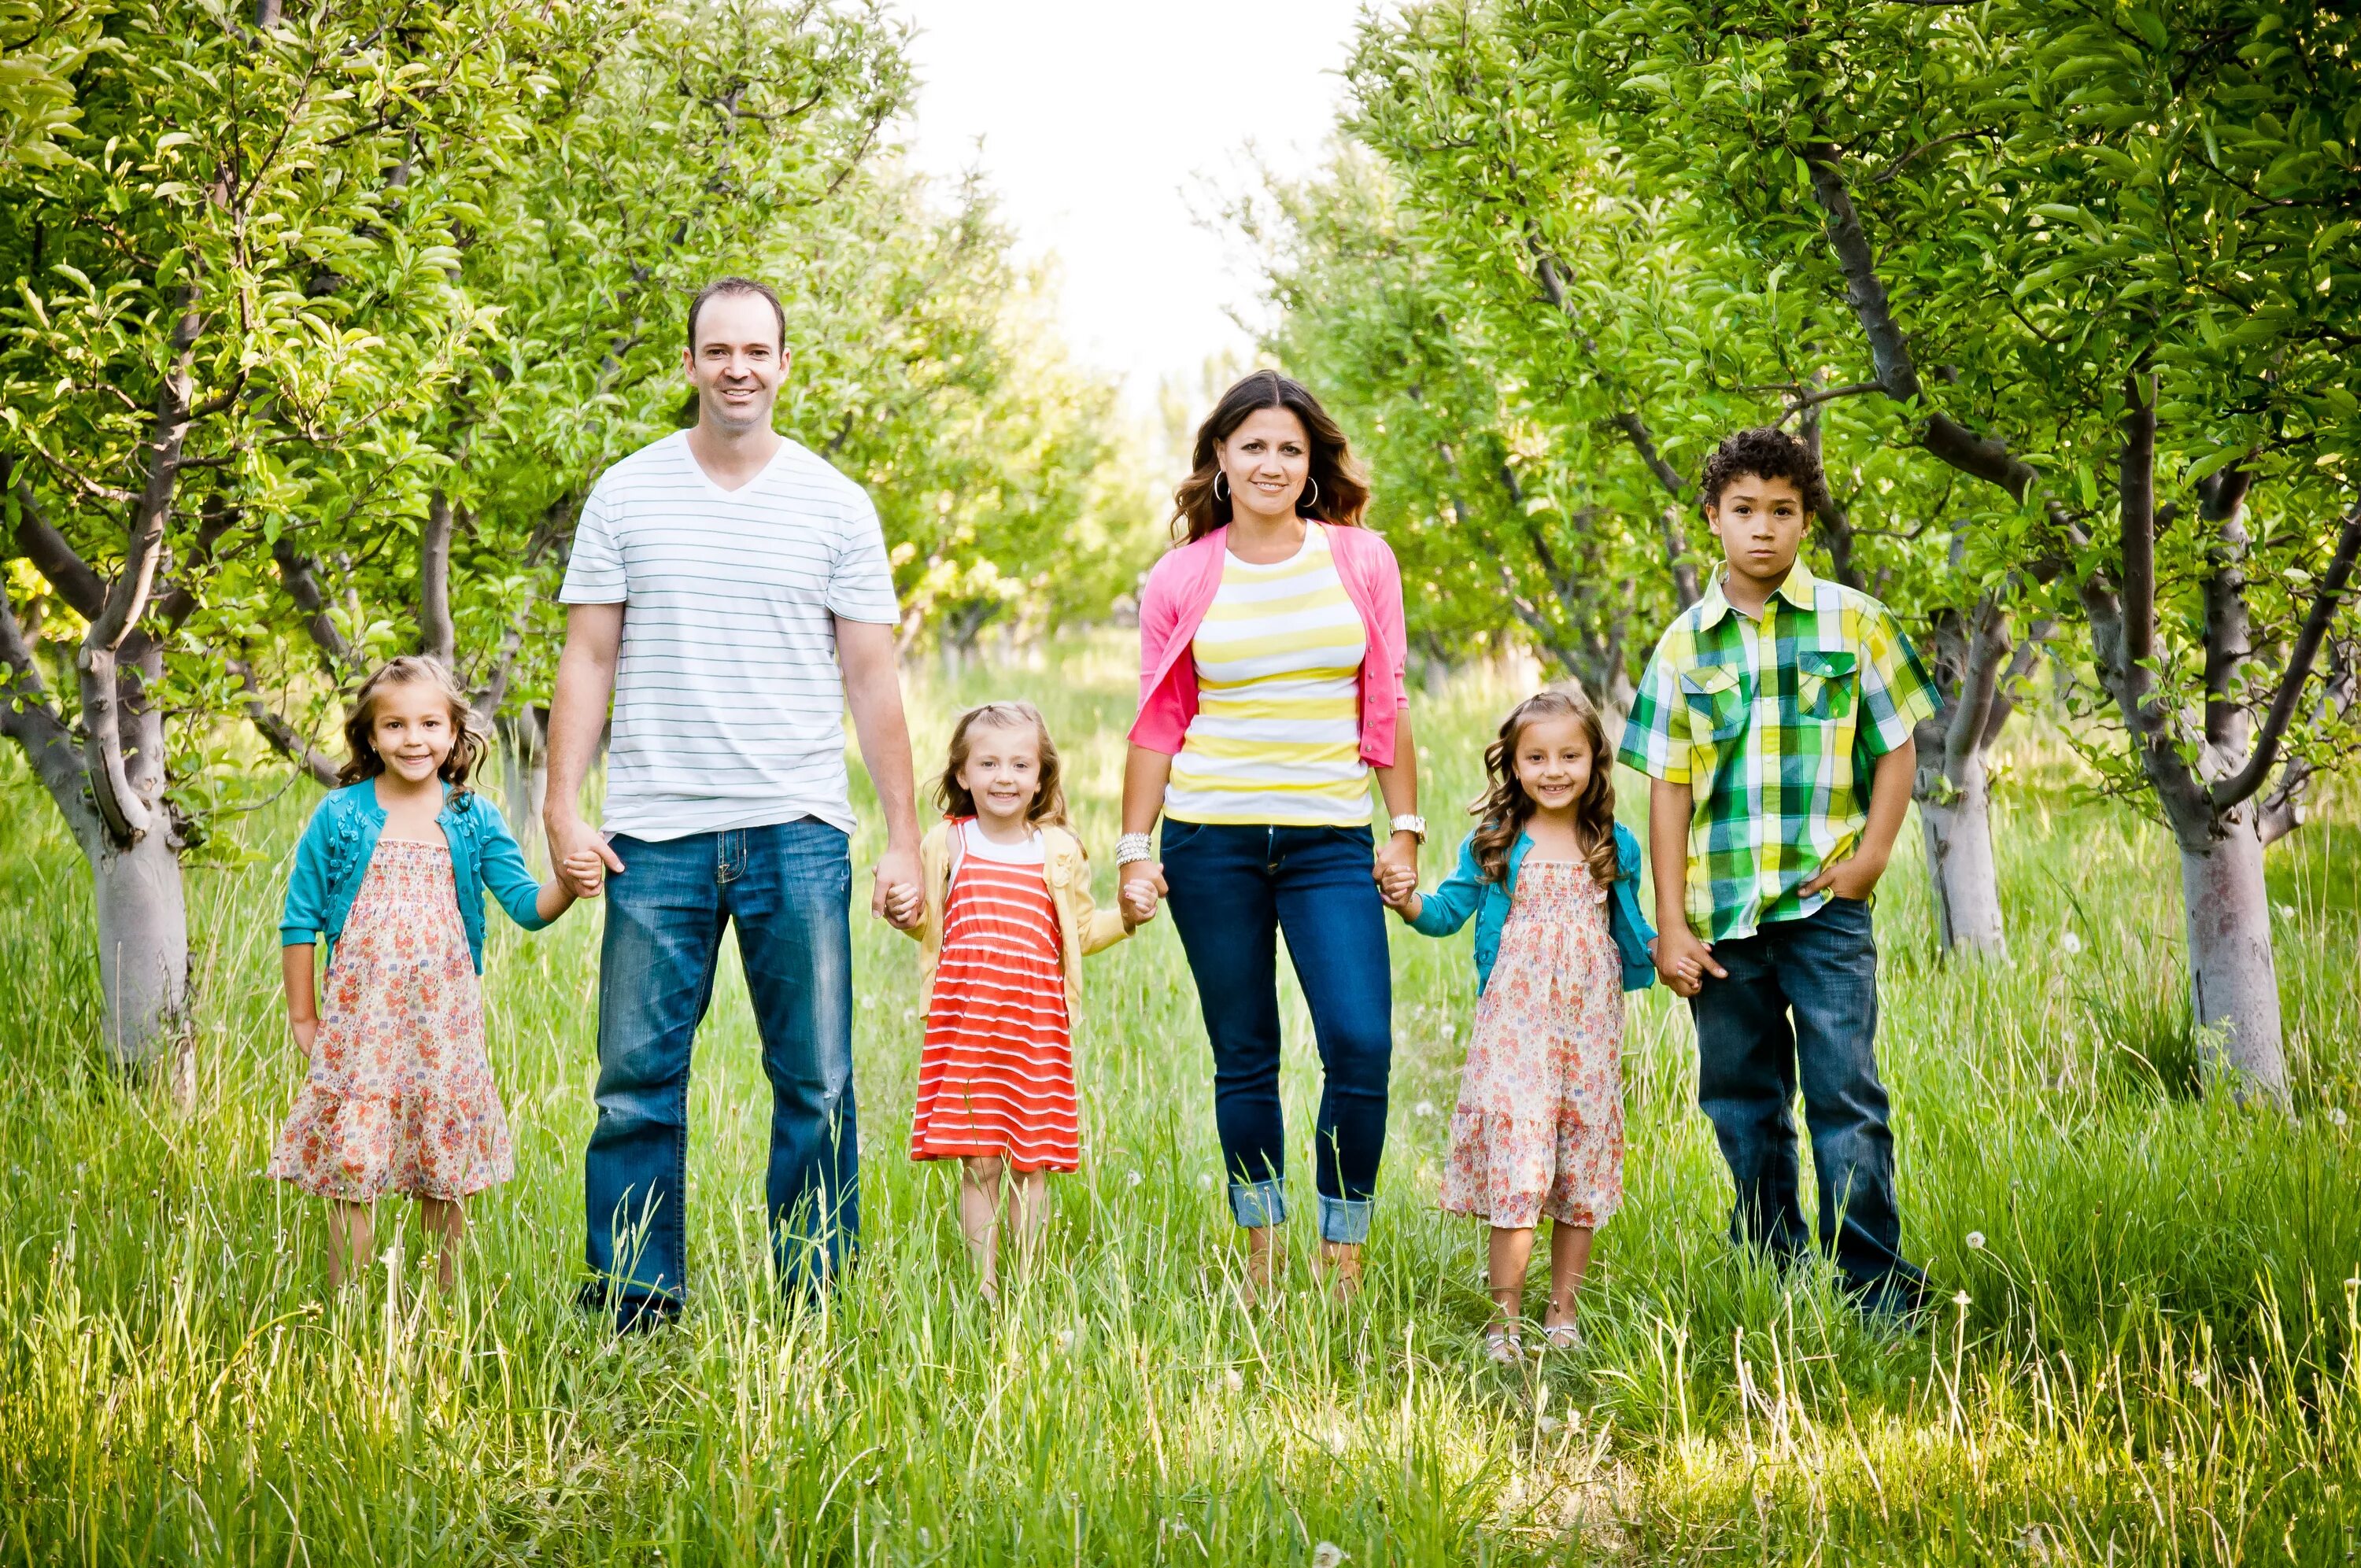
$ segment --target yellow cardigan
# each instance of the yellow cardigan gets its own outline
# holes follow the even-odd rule
[[[1078,839],[1065,828],[1046,824],[1041,827],[1045,854],[1044,874],[1059,920],[1062,963],[1070,1010],[1079,1008],[1081,959],[1126,938],[1130,934],[1118,912],[1097,910],[1092,895],[1087,856]],[[922,919],[907,933],[921,944],[922,979],[930,986],[939,958],[945,906],[952,871],[951,835],[955,823],[939,823],[925,838],[920,850],[925,900]]]

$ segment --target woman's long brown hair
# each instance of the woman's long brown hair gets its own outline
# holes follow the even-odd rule
[[[454,793],[455,800],[467,794],[469,776],[487,751],[488,740],[483,725],[450,672],[436,659],[423,655],[401,655],[389,661],[368,676],[352,698],[344,728],[349,757],[337,774],[339,785],[348,785],[377,777],[387,769],[373,742],[374,707],[377,696],[390,685],[427,684],[446,700],[454,739],[453,746],[437,773]]]
[[[1598,712],[1587,697],[1576,692],[1548,689],[1521,702],[1503,721],[1497,739],[1486,751],[1485,761],[1489,784],[1487,794],[1469,809],[1481,822],[1471,841],[1482,879],[1505,883],[1510,852],[1538,808],[1516,774],[1515,759],[1524,731],[1535,723],[1567,718],[1578,723],[1593,757],[1589,781],[1576,803],[1576,827],[1587,842],[1586,864],[1599,884],[1613,883],[1620,872],[1615,838],[1613,762]]]
[[[1300,495],[1297,514],[1341,526],[1359,526],[1370,498],[1366,478],[1341,429],[1303,385],[1274,370],[1258,370],[1241,378],[1224,392],[1197,432],[1192,453],[1192,473],[1175,489],[1175,524],[1186,524],[1187,538],[1192,542],[1232,521],[1233,509],[1227,485],[1217,488],[1219,447],[1256,411],[1282,408],[1295,415],[1305,430],[1310,449],[1309,481],[1310,505]]]
[[[1026,815],[1028,826],[1048,824],[1068,827],[1067,806],[1062,789],[1062,771],[1059,754],[1040,713],[1031,703],[1021,701],[998,701],[983,704],[961,714],[956,722],[948,751],[947,766],[935,785],[934,795],[948,818],[977,816],[975,799],[960,777],[972,750],[971,731],[979,725],[1012,729],[1033,728],[1038,739],[1039,770],[1037,794]]]

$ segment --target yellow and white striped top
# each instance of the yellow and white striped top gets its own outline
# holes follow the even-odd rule
[[[1301,826],[1367,826],[1371,818],[1367,768],[1360,756],[1358,674],[1367,650],[1367,632],[1337,573],[1323,524],[1308,521],[1304,545],[1286,562],[1257,565],[1225,554],[1221,582],[1191,643],[1200,704],[1171,768],[1164,804],[1167,817],[1193,823]]]

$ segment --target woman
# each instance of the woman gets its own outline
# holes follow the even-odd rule
[[[1233,385],[1197,433],[1191,475],[1176,491],[1176,518],[1189,536],[1152,570],[1141,598],[1142,703],[1131,734],[1117,857],[1126,901],[1147,912],[1166,894],[1198,988],[1214,1061],[1216,1115],[1235,1222],[1246,1229],[1252,1287],[1265,1293],[1283,1272],[1285,1137],[1280,1103],[1276,946],[1281,932],[1310,1009],[1325,1078],[1314,1139],[1322,1261],[1340,1296],[1356,1289],[1383,1144],[1390,1058],[1390,973],[1378,881],[1390,866],[1414,871],[1425,825],[1416,814],[1415,755],[1405,709],[1403,613],[1398,567],[1386,543],[1359,525],[1368,495],[1341,431],[1301,384],[1265,370]],[[1392,830],[1374,857],[1367,784],[1375,773]],[[1159,812],[1165,817],[1160,864],[1148,847]]]

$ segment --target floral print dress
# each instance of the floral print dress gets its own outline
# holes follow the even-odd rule
[[[1608,923],[1609,887],[1597,882],[1585,863],[1524,860],[1496,959],[1479,1004],[1451,1129],[1449,1155],[1440,1190],[1443,1210],[1486,1218],[1495,1228],[1533,1227],[1543,1213],[1562,1223],[1592,1228],[1603,1224],[1621,1204],[1623,1138],[1620,1058],[1624,1017],[1620,959]]]
[[[445,1200],[463,1199],[513,1176],[511,1140],[487,1059],[481,992],[457,903],[451,853],[443,843],[379,839],[331,959],[307,1076],[278,1143],[269,1173],[321,1198],[363,1202],[391,1192]]]

